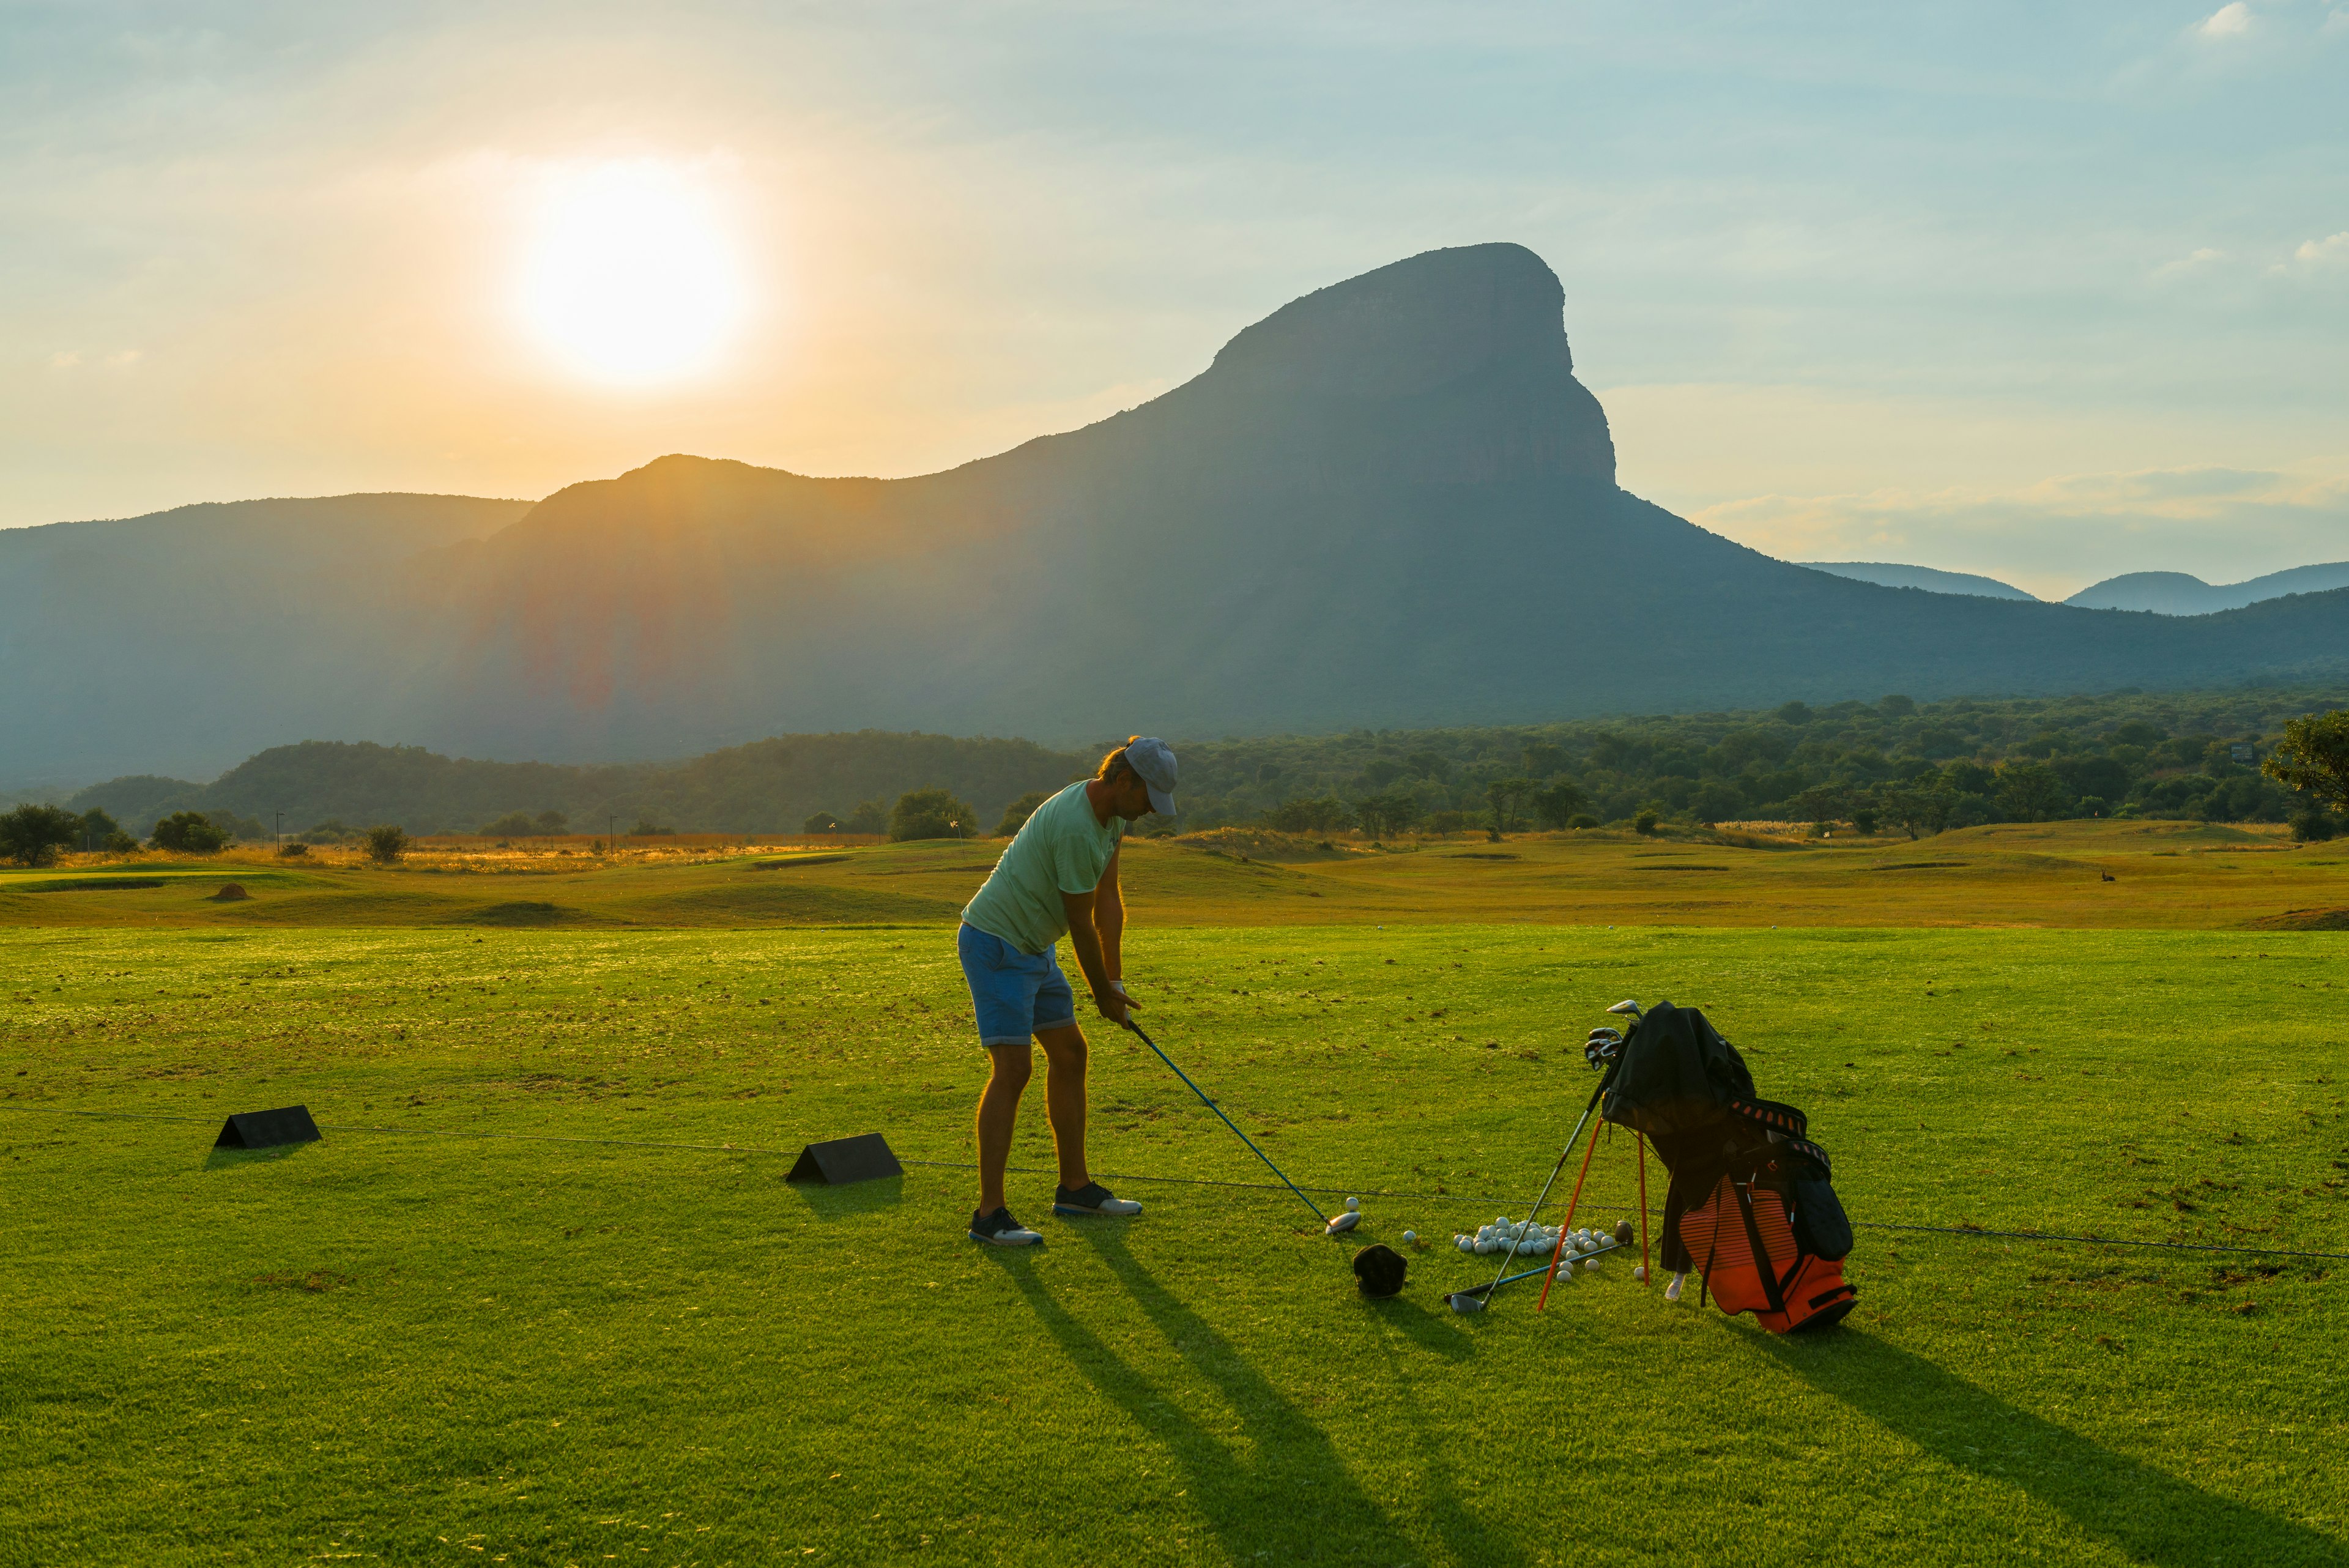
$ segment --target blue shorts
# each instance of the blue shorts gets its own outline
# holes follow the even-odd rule
[[[1040,955],[1030,955],[966,922],[960,926],[957,941],[959,958],[971,992],[981,1042],[984,1046],[1026,1045],[1036,1032],[1071,1025],[1075,1021],[1072,989],[1060,970],[1053,947]]]

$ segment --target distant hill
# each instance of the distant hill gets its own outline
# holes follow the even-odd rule
[[[170,524],[77,524],[0,538],[0,732],[44,774],[210,774],[256,750],[314,736],[418,744],[449,754],[574,763],[681,756],[766,735],[866,729],[1035,735],[1053,744],[1142,731],[1206,735],[1498,722],[1863,698],[2202,688],[2349,671],[2349,589],[2183,620],[1880,587],[1784,563],[1712,535],[1618,488],[1606,416],[1574,374],[1557,276],[1523,246],[1493,244],[1424,254],[1306,296],[1237,335],[1201,376],[1131,411],[944,472],[903,480],[822,479],[684,455],[562,491],[533,507],[407,496],[263,504],[264,523],[226,526],[233,507]]]
[[[2081,590],[2064,602],[2080,607],[2144,611],[2171,616],[2200,616],[2233,609],[2290,595],[2323,593],[2349,587],[2349,562],[2303,566],[2230,585],[2213,586],[2191,575],[2165,572],[2133,573],[2109,578]]]
[[[1852,562],[1805,562],[1811,569],[1885,587],[1914,588],[1939,593],[2037,602],[2036,597],[1992,577],[1892,563]]]
[[[846,815],[868,799],[887,805],[906,790],[942,784],[979,809],[979,833],[993,828],[1007,804],[1031,791],[1056,789],[1090,772],[1100,754],[1057,753],[1026,741],[869,732],[776,737],[676,763],[579,766],[453,759],[419,747],[311,742],[264,751],[207,784],[153,775],[125,776],[83,790],[69,804],[78,813],[98,806],[140,836],[173,810],[226,812],[272,826],[282,810],[288,833],[332,818],[356,827],[393,821],[417,833],[468,832],[508,813],[559,811],[577,832],[603,832],[614,817],[622,832],[647,816],[665,828],[707,832],[796,832],[819,809]]]

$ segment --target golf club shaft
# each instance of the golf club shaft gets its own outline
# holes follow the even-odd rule
[[[1501,1285],[1549,1273],[1558,1260],[1554,1256],[1550,1262],[1540,1266],[1499,1279],[1488,1285],[1473,1287],[1462,1293],[1489,1298],[1490,1293]],[[1620,1243],[1610,1242],[1589,1252],[1578,1255],[1578,1259],[1595,1257],[1620,1248]]]
[[[1222,1110],[1129,1016],[1123,1022],[1123,1026],[1135,1034],[1223,1121],[1324,1224],[1329,1224],[1327,1217]]]
[[[1603,1078],[1601,1084],[1594,1091],[1547,1179],[1545,1183],[1524,1223],[1531,1225],[1579,1139],[1580,1136],[1606,1085]],[[1491,1286],[1486,1287],[1487,1293],[1504,1282],[1500,1276],[1507,1268],[1506,1258],[1507,1254]]]

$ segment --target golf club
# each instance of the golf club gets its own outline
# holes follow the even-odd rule
[[[1455,1313],[1464,1314],[1481,1312],[1486,1305],[1492,1291],[1505,1284],[1546,1274],[1561,1261],[1569,1272],[1575,1262],[1630,1246],[1629,1221],[1619,1221],[1614,1236],[1608,1243],[1570,1259],[1554,1258],[1537,1267],[1504,1277],[1485,1285],[1474,1287],[1446,1295],[1445,1300]]]
[[[1266,1164],[1288,1189],[1323,1222],[1326,1232],[1333,1235],[1353,1228],[1361,1220],[1359,1212],[1350,1210],[1340,1214],[1334,1220],[1323,1213],[1220,1108],[1128,1015],[1123,1022],[1124,1027],[1135,1034],[1146,1045]]]
[[[1549,1176],[1540,1191],[1524,1223],[1530,1227],[1537,1219],[1539,1210],[1579,1139],[1583,1129],[1607,1085],[1607,1080],[1603,1079],[1594,1090]],[[1445,1299],[1454,1303],[1455,1311],[1480,1310],[1492,1292],[1506,1282],[1503,1278],[1515,1251],[1504,1251],[1502,1263],[1491,1283],[1474,1291],[1456,1293]],[[1475,1307],[1464,1307],[1457,1303],[1464,1298],[1475,1300]]]

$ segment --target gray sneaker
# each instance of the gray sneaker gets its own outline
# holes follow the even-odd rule
[[[1006,1247],[1023,1247],[1039,1243],[1044,1239],[1040,1234],[1021,1226],[1005,1207],[999,1207],[990,1214],[982,1214],[975,1210],[968,1232],[972,1240]]]
[[[1142,1207],[1138,1202],[1116,1198],[1098,1182],[1089,1182],[1083,1189],[1072,1191],[1065,1188],[1056,1188],[1053,1210],[1056,1214],[1064,1216],[1089,1215],[1128,1217],[1140,1214]]]

